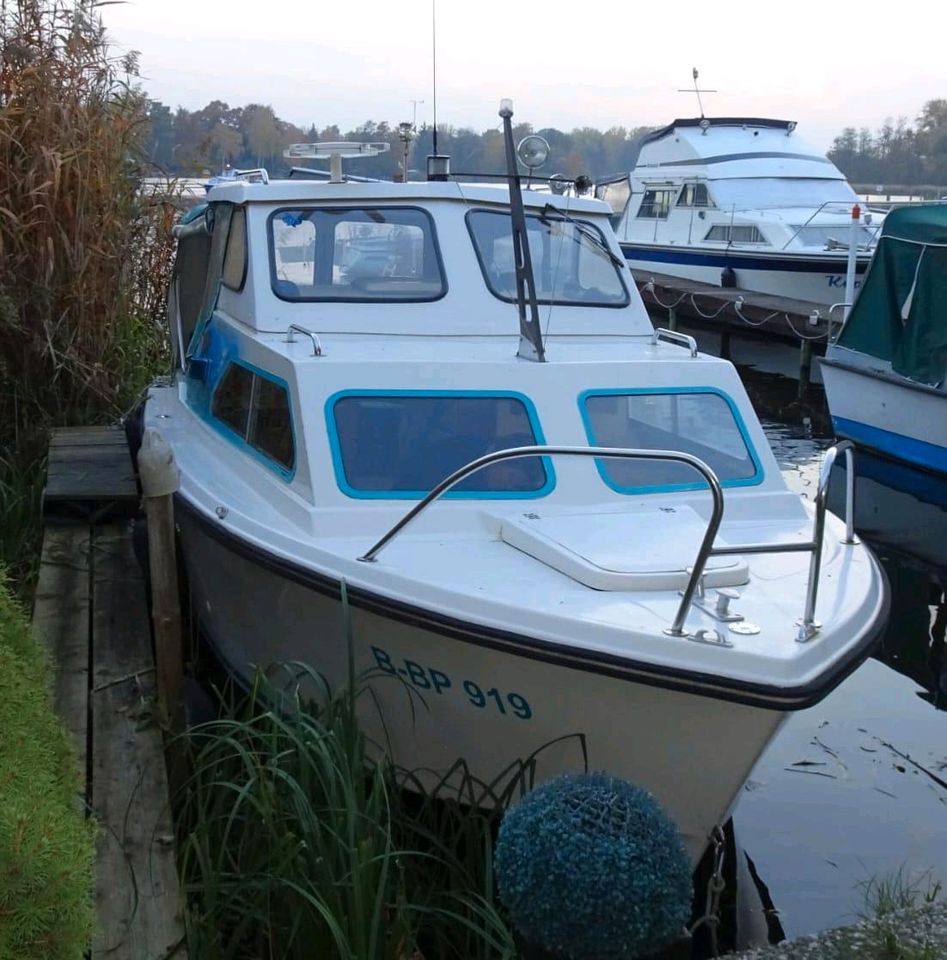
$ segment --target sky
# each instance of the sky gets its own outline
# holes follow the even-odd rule
[[[434,120],[432,16],[436,24],[437,122],[482,131],[497,125],[499,99],[513,98],[514,121],[561,129],[657,126],[699,113],[691,71],[698,68],[703,101],[707,116],[750,116],[797,120],[799,135],[824,151],[846,126],[876,130],[889,118],[905,117],[911,124],[929,99],[947,98],[946,7],[935,0],[903,0],[900,4],[865,2],[718,0],[714,3],[673,0],[661,6],[621,0],[538,4],[493,0],[398,0],[382,3],[377,0],[270,0],[130,0],[100,8],[116,53],[139,50],[143,86],[152,98],[195,111],[215,98],[240,107],[252,102],[269,104],[280,118],[304,127],[337,123],[344,132],[367,120],[430,123]]]

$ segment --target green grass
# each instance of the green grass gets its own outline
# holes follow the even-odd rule
[[[80,786],[76,759],[65,731],[53,711],[49,686],[50,669],[44,652],[33,637],[24,614],[7,589],[0,568],[0,960],[78,960],[91,941],[93,830],[78,799]]]
[[[494,903],[491,871],[494,816],[435,794],[413,797],[401,791],[397,771],[367,742],[355,719],[356,699],[369,693],[358,681],[339,693],[317,696],[322,683],[313,672],[299,665],[286,665],[293,681],[278,686],[259,675],[251,693],[222,718],[192,730],[188,738],[194,754],[193,774],[181,793],[179,811],[181,868],[189,901],[188,930],[191,955],[224,960],[255,957],[408,960],[413,957],[508,958],[515,956],[512,934]],[[304,700],[303,689],[317,697]]]

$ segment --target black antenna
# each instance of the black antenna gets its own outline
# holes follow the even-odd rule
[[[436,106],[437,102],[436,93],[436,0],[432,0],[432,75],[433,97],[433,154],[438,155],[437,140],[437,117]]]
[[[517,295],[517,303],[520,326],[520,340],[517,357],[543,363],[545,358],[530,251],[521,190],[521,179],[518,171],[516,154],[513,142],[511,118],[513,113],[511,100],[501,100],[499,114],[503,123],[510,201],[510,210]],[[527,302],[529,306],[529,318],[526,310]]]
[[[702,90],[698,88],[697,79],[698,81],[698,71],[695,66],[692,71],[694,84],[693,91],[690,89],[678,89],[678,92],[685,92],[687,93],[694,92],[697,96],[701,119],[704,119],[704,112],[700,93],[714,93],[719,91],[712,89],[706,89]]]

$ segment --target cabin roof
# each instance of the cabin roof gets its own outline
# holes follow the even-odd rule
[[[394,183],[387,181],[330,183],[321,181],[295,180],[272,180],[267,184],[239,181],[224,183],[213,187],[206,198],[210,201],[227,201],[235,203],[281,203],[338,202],[416,203],[428,201],[458,201],[469,204],[509,204],[508,190],[505,184],[471,184],[454,181]],[[570,214],[594,214],[607,215],[611,212],[607,205],[595,199],[560,196],[546,192],[523,190],[522,195],[525,207],[541,208],[550,204]]]

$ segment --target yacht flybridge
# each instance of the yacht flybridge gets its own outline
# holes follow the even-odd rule
[[[207,206],[180,227],[170,301],[177,374],[149,391],[143,419],[172,445],[181,473],[177,512],[194,611],[222,659],[240,678],[274,661],[306,661],[337,686],[348,676],[340,597],[343,581],[353,613],[356,669],[370,671],[374,698],[362,698],[364,724],[400,765],[437,779],[461,759],[486,784],[518,761],[528,762],[538,780],[586,765],[626,777],[652,791],[678,824],[696,861],[713,827],[724,820],[754,762],[789,711],[816,703],[864,658],[886,615],[886,590],[876,562],[845,523],[825,512],[824,482],[813,504],[788,491],[739,379],[730,363],[698,353],[690,337],[652,329],[601,202],[521,190],[513,159],[511,186],[477,186],[448,180],[416,183],[279,181],[222,183],[210,190]]]
[[[753,118],[706,118],[680,119],[642,138],[634,168],[627,174],[602,180],[596,186],[596,195],[610,203],[623,252],[634,269],[749,290],[830,306],[845,301],[845,280],[849,246],[856,244],[856,275],[862,276],[870,259],[882,217],[858,208],[858,198],[840,171],[825,155],[798,137],[794,121]]]

